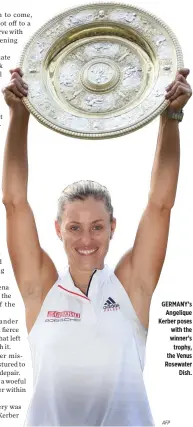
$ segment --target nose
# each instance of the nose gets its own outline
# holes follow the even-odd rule
[[[82,244],[85,246],[89,246],[91,242],[92,238],[90,231],[86,231],[86,230],[82,233],[81,240]]]

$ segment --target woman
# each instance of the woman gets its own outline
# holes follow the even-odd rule
[[[171,210],[174,204],[179,170],[179,135],[178,122],[181,118],[180,112],[192,94],[191,89],[186,80],[190,70],[183,69],[178,72],[175,80],[167,89],[166,97],[170,102],[169,108],[161,115],[158,139],[152,173],[148,204],[140,222],[133,247],[123,257],[113,272],[103,264],[116,224],[109,194],[105,187],[91,181],[81,181],[66,188],[59,199],[58,214],[55,225],[57,234],[63,243],[69,265],[63,277],[58,277],[56,266],[40,246],[33,214],[27,200],[27,181],[28,177],[27,154],[27,135],[29,115],[22,102],[22,97],[27,95],[27,86],[23,80],[21,69],[11,70],[11,81],[3,90],[4,96],[10,110],[10,121],[5,150],[3,178],[3,200],[7,215],[7,242],[14,273],[23,299],[26,311],[26,320],[32,354],[34,374],[34,391],[26,422],[27,426],[102,425],[152,426],[153,422],[143,381],[143,372],[150,303],[162,269],[166,251]]]

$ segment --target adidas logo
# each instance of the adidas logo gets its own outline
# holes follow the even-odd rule
[[[106,311],[113,311],[118,310],[120,309],[120,305],[115,302],[110,296],[105,303],[103,307],[103,310]]]

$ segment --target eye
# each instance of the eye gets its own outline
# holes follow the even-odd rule
[[[81,228],[77,225],[74,225],[69,228],[73,231],[77,231]]]
[[[97,225],[93,226],[93,229],[97,231],[99,231],[103,229],[103,226],[101,225]]]

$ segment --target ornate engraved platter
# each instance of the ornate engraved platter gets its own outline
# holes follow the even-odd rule
[[[56,131],[73,137],[95,139],[112,137],[131,132],[143,126],[152,120],[166,108],[169,102],[165,100],[165,89],[174,79],[177,69],[183,67],[183,59],[181,49],[175,36],[168,26],[158,18],[148,12],[130,5],[103,2],[76,7],[58,15],[49,21],[35,33],[24,48],[19,63],[29,87],[29,95],[24,100],[25,105],[36,118],[44,125]]]

